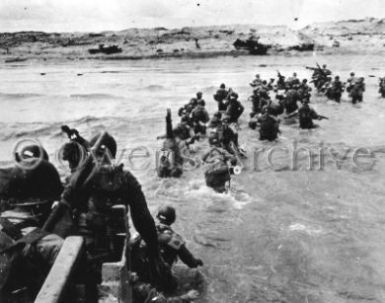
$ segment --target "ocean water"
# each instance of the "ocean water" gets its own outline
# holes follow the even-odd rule
[[[385,302],[385,213],[384,158],[385,102],[378,94],[378,77],[385,68],[385,59],[380,56],[322,56],[318,56],[220,58],[197,60],[175,59],[171,60],[48,62],[26,62],[0,65],[0,162],[3,167],[12,164],[12,150],[17,142],[27,139],[36,139],[42,143],[63,176],[69,172],[58,160],[58,152],[67,139],[59,130],[63,123],[76,128],[88,139],[104,129],[116,137],[119,146],[118,160],[134,173],[141,182],[150,207],[153,213],[160,204],[172,204],[177,210],[175,229],[185,237],[187,246],[206,263],[201,270],[207,284],[198,302],[281,302],[294,303]],[[165,132],[164,118],[167,107],[172,108],[174,123],[178,122],[177,110],[199,91],[202,91],[211,115],[217,106],[212,97],[221,82],[237,91],[247,110],[241,119],[240,141],[248,153],[248,159],[244,161],[242,173],[232,179],[230,194],[217,194],[205,186],[203,175],[204,167],[197,159],[209,147],[203,140],[196,145],[188,171],[179,180],[159,180],[154,171],[156,149],[160,143],[155,137]],[[286,75],[297,72],[300,78],[310,78],[311,72],[304,67],[316,63],[325,64],[344,80],[353,69],[357,76],[365,76],[367,87],[362,105],[353,106],[345,94],[340,105],[314,94],[311,105],[321,114],[330,118],[319,122],[319,128],[309,131],[300,131],[298,126],[282,119],[281,135],[277,143],[258,142],[258,133],[246,127],[251,105],[247,100],[252,91],[248,84],[258,72],[262,78],[275,78],[277,70]],[[311,150],[314,167],[309,169],[305,152],[299,152],[295,166],[291,161],[290,154],[292,146]],[[322,166],[317,153],[323,147]],[[357,159],[359,153],[371,156]],[[273,166],[266,161],[270,154]],[[292,167],[284,167],[288,162]]]

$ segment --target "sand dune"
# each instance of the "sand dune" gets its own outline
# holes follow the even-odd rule
[[[47,60],[54,59],[71,60],[94,59],[131,59],[173,57],[209,57],[227,55],[248,55],[248,51],[244,49],[236,50],[233,44],[237,38],[244,40],[259,37],[259,43],[271,45],[269,54],[298,54],[291,49],[297,46],[313,44],[315,50],[329,53],[354,52],[382,52],[385,48],[385,19],[366,18],[368,19],[313,24],[299,30],[294,30],[284,26],[244,25],[213,26],[207,27],[186,27],[179,29],[167,29],[162,27],[150,29],[139,29],[135,28],[114,32],[109,31],[97,33],[61,33],[27,32],[2,33],[0,37],[0,57],[8,62],[29,59]],[[97,48],[99,44],[110,45],[116,45],[123,50],[119,53],[107,55],[103,54],[91,54],[87,51],[92,48]]]

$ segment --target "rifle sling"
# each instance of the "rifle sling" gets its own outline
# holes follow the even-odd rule
[[[49,233],[41,229],[37,228],[36,229],[27,234],[19,239],[11,245],[0,251],[0,254],[7,252],[14,249],[22,248],[26,245],[34,244],[35,243],[44,237],[49,234]]]

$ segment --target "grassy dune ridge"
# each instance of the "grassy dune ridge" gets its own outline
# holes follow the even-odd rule
[[[259,37],[261,43],[272,45],[269,54],[298,55],[298,51],[289,50],[291,47],[309,43],[314,43],[316,51],[321,51],[332,54],[337,53],[377,53],[385,51],[385,19],[366,18],[361,20],[351,20],[313,24],[299,30],[294,30],[285,26],[245,25],[237,25],[194,27],[186,27],[178,29],[168,29],[161,27],[149,29],[141,29],[135,28],[119,31],[108,31],[97,33],[76,32],[72,33],[52,33],[28,31],[22,32],[0,33],[0,58],[7,61],[31,59],[46,60],[54,59],[71,60],[94,59],[136,59],[174,57],[211,57],[227,55],[249,55],[247,50],[236,50],[233,45],[236,39],[246,40],[251,37]],[[97,48],[99,44],[110,45],[116,45],[122,49],[121,53],[108,55],[102,54],[89,54],[88,49]]]

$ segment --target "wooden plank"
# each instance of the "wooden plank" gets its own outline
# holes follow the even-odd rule
[[[84,241],[82,237],[75,236],[71,236],[66,238],[60,251],[36,299],[35,298],[35,303],[56,303],[60,302],[71,275],[75,268],[76,263],[81,256],[83,248],[83,243]]]

